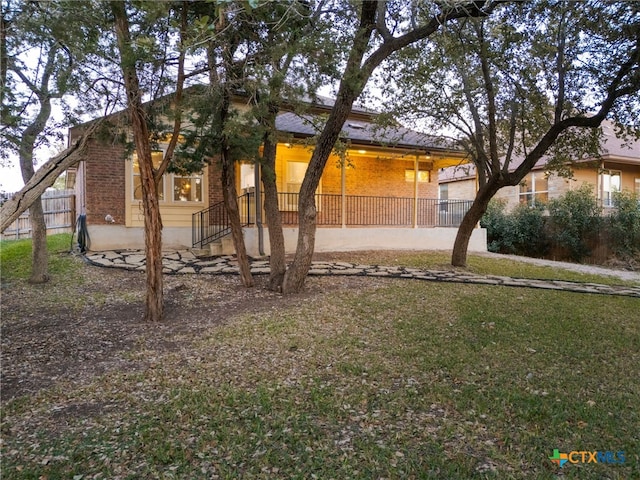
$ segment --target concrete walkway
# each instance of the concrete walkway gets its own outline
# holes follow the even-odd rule
[[[550,280],[523,279],[492,275],[481,275],[465,272],[434,270],[426,270],[415,268],[356,264],[345,262],[313,262],[309,275],[350,275],[413,279],[431,281],[496,285],[570,291],[575,292],[636,297],[640,298],[640,285],[632,287]],[[168,274],[237,274],[239,270],[233,255],[204,259],[197,258],[191,251],[179,251],[165,254],[163,260],[164,272]],[[143,251],[126,250],[120,251],[89,252],[85,257],[89,263],[97,266],[141,271],[145,271],[145,256]],[[251,273],[256,274],[269,274],[269,260],[253,260],[251,264]]]

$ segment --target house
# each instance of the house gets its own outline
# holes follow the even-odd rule
[[[604,135],[601,146],[602,152],[600,158],[588,158],[580,160],[571,165],[572,178],[568,179],[546,169],[546,162],[542,159],[518,186],[505,187],[499,190],[494,198],[505,199],[508,210],[522,203],[534,203],[558,198],[568,191],[575,189],[585,184],[592,185],[594,194],[605,212],[613,207],[613,192],[626,190],[640,195],[640,141],[624,140],[617,137],[612,124],[607,122],[602,125]],[[467,164],[443,169],[439,172],[439,198],[456,198],[469,199],[474,198],[477,190],[477,180],[474,165]]]
[[[438,201],[437,173],[439,169],[464,162],[464,154],[442,140],[397,126],[383,128],[375,125],[375,112],[356,106],[343,129],[347,147],[345,162],[337,154],[329,159],[317,191],[318,226],[315,251],[338,251],[372,249],[451,249],[457,230],[457,226],[470,202]],[[127,154],[124,143],[93,138],[74,175],[79,214],[86,215],[91,250],[143,248],[143,215],[141,202],[139,173],[135,153]],[[201,172],[185,176],[168,173],[162,178],[160,199],[163,224],[163,245],[165,249],[204,248],[211,244],[212,252],[218,253],[232,249],[223,206],[219,168],[215,159]],[[287,252],[295,251],[297,236],[297,215],[298,193],[313,150],[312,138],[317,132],[318,120],[331,109],[332,101],[321,98],[304,115],[285,110],[277,117],[277,128],[282,135],[277,147],[276,174]],[[261,194],[256,195],[255,168],[253,161],[239,162],[236,172],[246,247],[251,255],[269,252],[267,225],[262,225]],[[479,227],[472,237],[470,250],[486,251],[486,233]],[[83,129],[81,125],[70,130],[70,139],[77,137]],[[155,162],[161,162],[163,144],[153,157]],[[241,104],[243,98],[235,98],[234,102]]]

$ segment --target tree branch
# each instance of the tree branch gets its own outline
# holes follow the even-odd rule
[[[39,168],[23,188],[10,199],[1,206],[0,211],[0,232],[4,232],[9,226],[41,196],[47,188],[51,186],[60,175],[69,168],[82,160],[89,140],[91,136],[97,129],[101,125],[100,121],[94,123],[68,148],[56,156],[52,158]]]

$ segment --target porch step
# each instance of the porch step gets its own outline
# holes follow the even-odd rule
[[[214,256],[223,255],[230,255],[235,254],[235,249],[232,237],[228,235],[224,237],[213,242],[209,244],[210,255]]]
[[[207,247],[199,249],[200,248],[191,248],[191,253],[198,258],[203,257],[207,257],[211,255],[210,249]]]

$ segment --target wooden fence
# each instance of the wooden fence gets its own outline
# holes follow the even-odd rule
[[[41,197],[47,229],[47,234],[52,234],[68,232],[72,232],[76,216],[75,207],[75,196],[73,190],[57,190],[53,191],[46,191]],[[29,215],[29,210],[27,210],[2,233],[1,240],[11,240],[31,237],[31,223]]]

